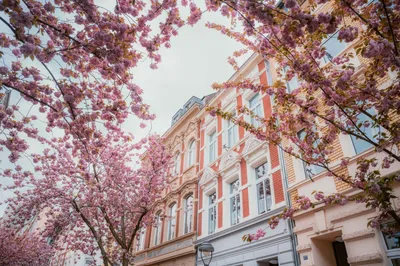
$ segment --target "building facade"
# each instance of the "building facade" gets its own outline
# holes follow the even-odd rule
[[[313,209],[296,213],[294,217],[294,232],[297,238],[297,251],[299,255],[300,265],[305,266],[367,265],[386,266],[400,266],[400,238],[398,234],[391,238],[385,235],[379,230],[368,227],[368,222],[378,214],[374,208],[366,208],[365,204],[349,203],[343,206],[319,204]],[[298,196],[305,196],[313,199],[312,191],[322,191],[326,195],[340,193],[350,196],[362,192],[350,187],[345,183],[327,174],[322,168],[305,165],[302,161],[286,154],[284,158],[288,181],[288,192],[292,201]],[[377,158],[380,163],[385,154],[376,152],[372,146],[368,143],[341,133],[332,145],[334,151],[330,156],[330,168],[335,172],[354,176],[357,165],[357,160],[361,158]],[[331,59],[345,53],[351,53],[355,56],[351,61],[356,70],[355,75],[356,79],[365,69],[366,63],[363,58],[357,56],[355,50],[357,40],[352,43],[340,42],[337,38],[337,32],[328,37],[322,44],[326,49],[328,58],[323,58],[322,67],[332,64]],[[388,169],[379,169],[383,175],[390,175],[400,171],[400,163],[395,163]],[[379,80],[379,86],[383,89],[393,83],[395,75],[389,75]],[[330,2],[317,6],[315,13],[328,12],[332,7]],[[349,165],[344,167],[340,165],[341,159],[346,157],[350,159]],[[366,133],[369,137],[374,135],[373,128],[367,128]],[[397,200],[392,203],[398,212],[400,206],[399,201]],[[394,194],[400,196],[400,187],[394,187]],[[298,87],[298,82],[292,82],[290,90]],[[323,125],[322,121],[316,121],[316,125]],[[305,1],[302,7],[306,7],[309,3]],[[301,127],[297,135],[301,138]],[[397,153],[399,147],[394,147]]]
[[[286,194],[284,175],[281,165],[282,163],[277,146],[259,140],[235,124],[220,117],[213,117],[204,108],[197,116],[200,123],[199,170],[198,237],[195,243],[199,245],[205,241],[211,242],[215,249],[211,265],[219,266],[228,265],[242,266],[265,265],[295,265],[295,260],[291,230],[288,223],[282,222],[274,230],[266,229],[267,234],[264,238],[251,243],[243,242],[242,236],[256,231],[267,226],[267,220],[280,212],[288,206]],[[238,119],[242,119],[256,126],[262,125],[257,120],[237,112],[237,107],[246,106],[260,117],[267,117],[271,115],[271,99],[266,93],[257,93],[250,90],[237,90],[233,88],[219,91],[208,105],[218,107],[227,112],[232,112]],[[267,83],[272,82],[270,65],[259,55],[253,54],[237,72],[231,77],[230,81],[238,81],[244,78],[250,78],[256,83]],[[199,265],[204,265],[198,255],[197,261]]]
[[[155,221],[154,226],[143,229],[137,240],[136,247],[136,252],[135,265],[155,265],[159,266],[170,265],[195,265],[195,251],[194,242],[196,238],[197,225],[196,221],[197,213],[198,189],[197,175],[198,171],[199,129],[199,124],[197,121],[197,115],[209,98],[207,96],[202,99],[193,96],[173,117],[171,126],[164,135],[166,145],[173,154],[173,165],[169,171],[169,185],[161,201],[156,202]]]

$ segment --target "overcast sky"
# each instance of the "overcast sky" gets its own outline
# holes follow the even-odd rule
[[[234,72],[233,68],[227,63],[227,57],[231,55],[235,50],[242,48],[238,43],[216,31],[209,29],[204,26],[206,21],[213,21],[224,22],[225,19],[214,13],[204,13],[201,21],[193,27],[187,25],[179,31],[179,35],[171,40],[172,48],[162,50],[162,61],[157,70],[153,70],[147,67],[147,63],[136,69],[136,81],[144,90],[144,98],[145,102],[151,105],[151,110],[157,115],[157,119],[153,123],[153,131],[161,134],[169,128],[172,117],[184,104],[191,96],[196,96],[200,98],[206,95],[214,92],[211,87],[212,82],[222,82],[227,80]]]
[[[214,92],[211,88],[211,83],[227,81],[234,72],[233,68],[227,63],[227,57],[232,55],[233,51],[243,48],[241,45],[218,32],[209,29],[204,26],[207,21],[226,24],[227,20],[216,13],[204,13],[201,20],[194,27],[185,26],[179,30],[179,35],[172,38],[170,49],[163,49],[161,53],[162,59],[158,69],[152,70],[149,66],[150,62],[146,61],[133,70],[134,80],[144,91],[144,102],[151,106],[151,112],[156,114],[157,118],[145,129],[140,129],[138,120],[133,118],[131,123],[126,124],[124,129],[136,135],[137,139],[146,136],[149,132],[162,134],[170,127],[172,117],[192,95],[200,98]],[[8,151],[0,152],[1,169],[14,168],[8,161]],[[0,190],[0,202],[4,202],[13,193]],[[33,169],[27,159],[22,159],[18,163],[28,170]],[[41,149],[40,144],[30,141],[31,150],[36,151]],[[11,98],[10,104],[16,104],[20,96],[14,93]],[[11,180],[4,180],[0,182],[3,186],[10,184]],[[0,218],[3,214],[5,207],[4,203],[0,207]],[[98,0],[109,5],[110,1]]]

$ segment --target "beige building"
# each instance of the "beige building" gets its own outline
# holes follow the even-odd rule
[[[173,165],[170,170],[169,187],[165,192],[163,199],[156,203],[155,213],[155,222],[154,226],[144,229],[136,244],[136,252],[135,265],[178,265],[182,266],[189,265],[195,265],[195,250],[194,243],[196,236],[197,226],[196,222],[197,216],[197,208],[198,194],[197,183],[199,140],[199,124],[196,117],[197,113],[202,109],[207,101],[212,95],[200,99],[194,96],[186,102],[184,106],[176,113],[172,119],[172,125],[163,136],[166,140],[166,145],[173,154]]]
[[[350,203],[344,206],[320,204],[313,209],[296,213],[294,217],[295,223],[294,232],[297,237],[297,253],[298,251],[301,266],[344,266],[348,265],[389,266],[400,266],[400,236],[396,235],[391,238],[384,236],[380,230],[373,229],[367,226],[368,221],[377,215],[375,209],[365,208],[365,204]],[[327,195],[335,193],[342,193],[348,196],[358,194],[360,190],[353,189],[345,183],[327,175],[323,169],[318,167],[305,165],[301,160],[285,155],[285,165],[288,181],[288,192],[293,203],[296,196],[307,196],[314,200],[313,191],[322,191]],[[340,134],[333,144],[334,150],[329,159],[333,162],[329,165],[334,172],[346,173],[353,177],[356,170],[357,160],[361,158],[377,158],[379,162],[384,158],[384,154],[376,152],[370,144],[361,140],[353,138],[348,135]],[[339,41],[336,33],[329,36],[322,44],[326,49],[330,58],[346,53],[351,53],[355,56],[351,61],[356,69],[356,77],[364,71],[367,62],[357,56],[354,48],[358,41],[349,44]],[[381,169],[382,175],[390,175],[400,170],[400,163],[394,163],[390,169]],[[389,75],[379,81],[382,89],[393,83],[393,77]],[[328,11],[332,8],[329,2],[316,7],[315,13]],[[350,158],[350,164],[346,167],[340,167],[340,160],[345,157]],[[329,57],[323,59],[322,66],[327,66],[331,63]],[[375,134],[370,127],[366,131],[369,137]],[[400,187],[394,188],[395,195],[400,195]],[[400,202],[396,201],[393,206],[399,210]],[[296,88],[298,84],[290,84],[294,87]],[[307,6],[307,0],[302,5]],[[309,178],[312,171],[312,180]],[[300,129],[298,136],[302,135]]]

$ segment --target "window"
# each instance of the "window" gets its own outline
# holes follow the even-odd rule
[[[237,180],[231,183],[230,186],[230,203],[231,221],[231,225],[235,225],[239,223],[241,218],[240,192],[239,189],[240,184],[239,183],[239,179],[237,179]]]
[[[291,93],[292,92],[299,87],[299,82],[297,76],[293,76],[291,80],[286,82],[287,93]],[[283,72],[286,77],[287,70],[288,71],[289,71],[289,67],[285,66],[283,69]]]
[[[137,240],[136,252],[137,251],[139,251],[144,249],[144,245],[146,230],[146,228],[143,228],[139,230],[139,234]]]
[[[184,234],[190,233],[192,229],[193,211],[193,196],[191,195],[185,199],[184,214]]]
[[[216,202],[216,193],[213,193],[213,194],[209,196],[209,216],[208,229],[208,233],[211,234],[215,232],[216,226],[217,217]]]
[[[195,159],[196,153],[195,155],[196,146],[195,148],[196,144],[194,140],[189,144],[188,162],[188,166],[190,166],[194,164],[195,163]]]
[[[85,265],[91,266],[96,265],[94,263],[94,259],[92,258],[85,258]]]
[[[155,219],[155,223],[154,238],[154,245],[156,245],[160,244],[161,240],[162,223],[161,216],[161,211],[159,211],[156,215]]]
[[[249,102],[249,107],[253,114],[259,117],[262,117],[262,113],[260,97],[259,93],[258,93],[251,98]],[[258,127],[260,126],[260,121],[256,119],[257,118],[251,116],[250,121],[250,122],[253,126]]]
[[[320,173],[325,170],[324,169],[324,168],[320,166],[312,164],[307,164],[307,163],[303,161],[303,165],[305,173],[306,178],[311,178],[315,175]],[[307,134],[305,130],[303,129],[297,133],[298,137],[300,140],[304,140]],[[318,143],[316,142],[313,143],[315,149]]]
[[[166,239],[170,240],[174,238],[175,238],[175,234],[176,220],[176,210],[177,206],[176,203],[175,203],[170,206],[169,213],[168,229],[168,238]]]
[[[267,84],[271,86],[272,84],[273,86],[271,67],[269,61],[265,60],[265,64],[267,77]]]
[[[385,223],[381,225],[381,230],[384,240],[386,248],[386,254],[389,260],[391,260],[393,266],[400,266],[400,226],[395,222],[388,222],[390,223]]]
[[[209,135],[209,162],[213,162],[215,160],[216,156],[216,137],[217,135],[215,130],[214,132]]]
[[[229,120],[227,120],[227,130],[228,146],[229,148],[234,146],[236,144],[237,140],[237,125],[231,121]]]
[[[328,37],[327,40],[323,41],[322,46],[325,47],[326,54],[325,55],[323,58],[324,62],[327,63],[329,62],[335,57],[342,51],[345,49],[346,45],[346,43],[344,42],[340,42],[340,40],[338,38],[338,32],[336,32]]]
[[[173,175],[178,175],[180,172],[180,155],[181,154],[177,153],[174,159]]]
[[[368,138],[372,140],[377,141],[377,136],[379,133],[377,128],[375,128],[371,127],[373,123],[372,119],[362,113],[361,113],[357,116],[357,120],[356,124],[362,123],[362,126],[358,128],[368,137]],[[365,141],[361,139],[356,138],[355,136],[351,135],[351,137],[355,152],[357,154],[361,153],[367,150],[373,146],[372,144]],[[367,127],[364,126],[365,122],[371,124]],[[354,128],[355,132],[361,135],[361,134],[358,130]],[[375,113],[373,112],[375,111],[367,110],[370,114],[371,114]]]
[[[270,180],[268,176],[268,164],[267,162],[256,168],[255,168],[257,187],[257,195],[258,209],[258,213],[261,214],[271,210],[272,202],[271,189]]]

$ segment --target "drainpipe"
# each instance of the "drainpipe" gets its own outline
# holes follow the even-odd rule
[[[290,196],[287,190],[288,188],[288,183],[286,169],[284,161],[283,151],[279,148],[278,149],[278,153],[281,164],[281,168],[283,173],[284,179],[284,187],[288,204],[290,209],[292,205],[290,198]],[[297,242],[293,229],[294,227],[293,222],[290,218],[289,220],[288,218],[289,232],[291,235],[291,240],[293,248],[294,257],[295,263],[295,265],[299,266],[300,264],[300,260],[298,254],[296,250]]]
[[[292,206],[291,199],[290,201],[290,196],[287,190],[288,190],[288,181],[286,169],[284,161],[284,157],[282,149],[278,146],[278,154],[282,171],[284,182],[283,181],[284,188],[286,195],[287,202],[290,208]],[[289,231],[290,236],[291,234],[291,240],[293,248],[294,257],[295,263],[295,265],[299,266],[300,264],[300,260],[298,254],[296,250],[297,242],[293,229],[294,227],[292,219],[288,219]],[[274,96],[270,97],[271,106],[273,106],[274,105],[273,101],[273,97]],[[266,59],[264,59],[264,63],[266,67],[268,63]],[[267,80],[268,78],[268,72],[267,74]],[[268,66],[271,67],[271,65]]]

